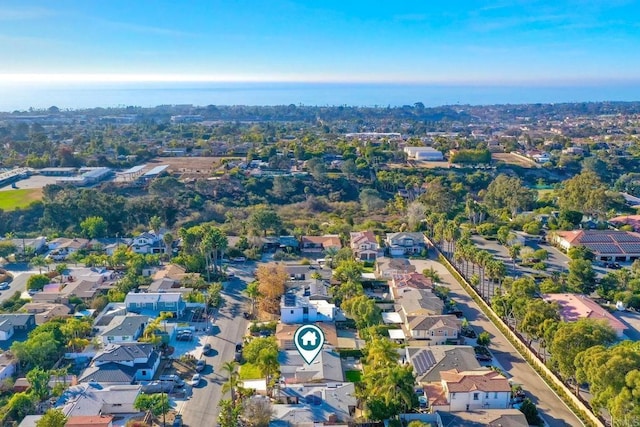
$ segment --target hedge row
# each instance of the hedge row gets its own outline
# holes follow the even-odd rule
[[[362,358],[363,356],[362,350],[358,349],[337,349],[338,352],[341,358],[345,358],[352,357],[358,359]]]
[[[530,351],[519,339],[515,338],[513,333],[495,313],[491,308],[466,281],[446,258],[438,250],[438,259],[461,285],[478,305],[483,312],[511,343],[519,353],[540,376],[550,388],[554,390],[556,393],[580,420],[588,426],[601,427],[605,425],[590,411],[586,411],[578,406],[574,401],[575,397],[571,393],[564,385],[560,386],[557,382],[561,382],[556,376],[552,377],[539,366],[540,361],[532,355]]]

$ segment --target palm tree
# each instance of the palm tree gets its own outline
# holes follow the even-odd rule
[[[235,400],[235,389],[238,384],[238,374],[236,370],[238,363],[234,361],[226,361],[222,366],[222,370],[227,373],[227,382],[223,383],[222,392],[225,393],[228,391],[231,393],[231,401],[234,402]]]
[[[334,259],[337,254],[339,249],[338,248],[334,246],[330,246],[330,247],[324,249],[324,254],[326,259],[330,259],[329,263],[329,267],[332,268],[334,267]]]
[[[391,341],[385,338],[373,338],[367,345],[365,349],[366,351],[366,365],[369,370],[374,371],[378,369],[396,364],[398,359],[398,354],[396,345]]]
[[[251,314],[253,315],[255,311],[255,304],[257,300],[260,296],[259,287],[259,283],[256,281],[249,283],[244,291],[244,292],[251,300]]]
[[[487,266],[493,259],[490,253],[484,250],[479,250],[476,256],[476,262],[480,269],[480,291],[483,298],[485,298],[486,294],[485,289],[485,271]]]
[[[42,274],[42,267],[48,266],[47,265],[47,260],[41,255],[39,255],[32,258],[31,259],[29,263],[31,267],[37,267],[39,270],[39,274]]]

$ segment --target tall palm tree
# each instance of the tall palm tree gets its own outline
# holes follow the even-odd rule
[[[378,370],[378,369],[396,364],[398,359],[398,354],[396,345],[391,341],[385,338],[373,338],[367,345],[365,349],[366,351],[366,365],[369,370]]]
[[[486,294],[486,267],[493,259],[490,253],[484,250],[479,250],[476,256],[476,263],[478,264],[480,271],[480,291],[483,298],[485,298]]]
[[[244,291],[245,295],[251,299],[251,314],[255,314],[255,305],[257,300],[260,296],[259,287],[259,281],[255,281],[248,284]]]
[[[235,400],[235,390],[238,385],[238,374],[236,370],[238,363],[234,361],[226,361],[222,366],[222,370],[227,373],[227,382],[223,383],[222,392],[225,393],[228,391],[231,393],[231,401],[234,402]]]
[[[42,267],[48,266],[47,265],[47,260],[41,255],[39,255],[32,258],[31,259],[29,263],[31,267],[37,267],[39,270],[39,274],[42,274]]]

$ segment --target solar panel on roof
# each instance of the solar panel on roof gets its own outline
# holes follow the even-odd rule
[[[584,245],[596,253],[618,253],[620,252],[620,248],[616,245],[611,243],[592,243],[590,244]]]
[[[584,244],[585,243],[608,243],[613,241],[611,236],[608,234],[585,234],[580,238],[580,242]]]
[[[640,243],[640,239],[633,235],[625,233],[615,233],[617,234],[611,236],[618,242],[636,242]]]
[[[626,253],[640,253],[640,243],[622,243],[619,245],[625,254]]]
[[[422,350],[414,356],[412,360],[414,367],[416,370],[417,375],[422,375],[430,370],[436,363],[435,358],[430,350]]]

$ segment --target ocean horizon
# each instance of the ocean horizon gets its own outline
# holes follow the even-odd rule
[[[479,105],[616,101],[621,102],[640,101],[640,82],[610,84],[572,85],[481,85],[336,83],[188,83],[181,82],[145,83],[111,83],[43,84],[9,84],[0,82],[0,112],[39,110],[54,106],[64,110],[71,110],[100,107],[107,108],[132,106],[141,107],[154,107],[160,105],[177,105],[190,104],[195,106],[218,105],[276,105],[337,106],[395,107],[420,102],[429,107],[448,105]]]

